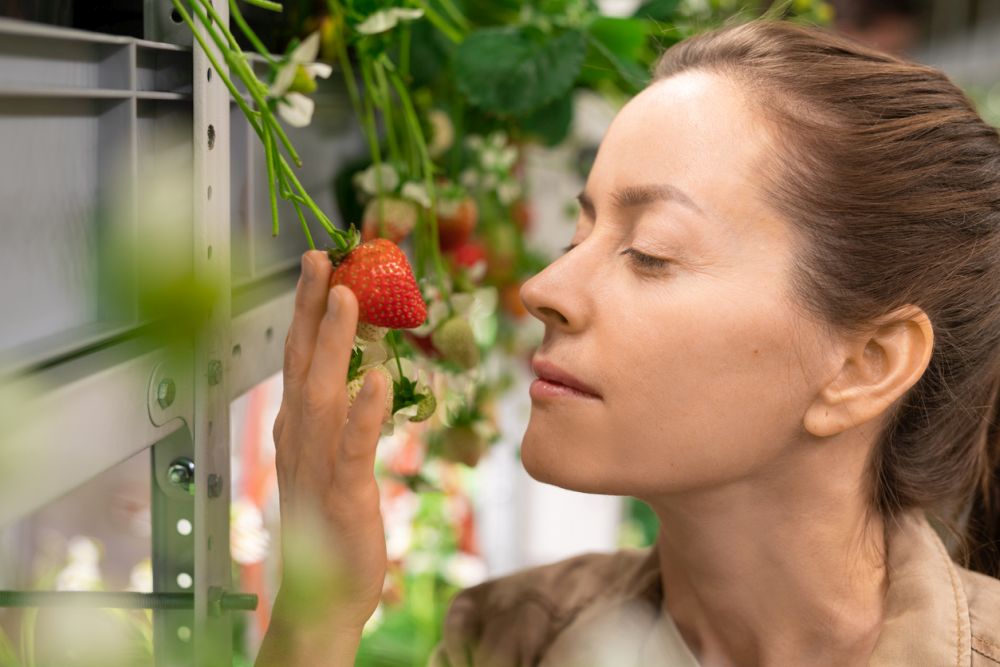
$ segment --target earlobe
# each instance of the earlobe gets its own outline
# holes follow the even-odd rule
[[[911,305],[895,310],[865,334],[855,337],[849,346],[839,374],[827,385],[821,389],[803,417],[803,424],[807,431],[818,437],[828,437],[865,423],[881,415],[916,383],[924,373],[930,360],[934,341],[933,328],[927,315],[918,307]]]

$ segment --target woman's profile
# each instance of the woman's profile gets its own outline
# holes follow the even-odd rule
[[[656,511],[662,528],[653,549],[590,554],[496,579],[459,593],[446,616],[443,640],[430,660],[434,667],[634,665],[1000,665],[1000,299],[1000,138],[963,93],[939,71],[864,47],[820,28],[757,20],[692,37],[664,51],[649,86],[624,105],[603,140],[582,194],[576,230],[565,253],[522,287],[524,305],[545,325],[545,337],[533,360],[532,411],[522,442],[522,464],[538,480],[575,490],[637,497]],[[346,287],[328,288],[331,267],[321,252],[306,253],[286,350],[284,399],[274,427],[283,525],[317,527],[316,554],[328,549],[350,576],[338,583],[335,599],[296,616],[282,587],[257,665],[352,665],[364,623],[378,602],[385,570],[385,546],[373,466],[385,385],[377,373],[348,412],[343,385],[357,318],[357,301]]]

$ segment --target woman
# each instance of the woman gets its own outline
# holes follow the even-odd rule
[[[522,287],[522,300],[547,329],[534,361],[531,417],[522,444],[522,461],[532,477],[569,489],[639,497],[656,511],[663,529],[653,550],[583,556],[483,584],[459,594],[449,612],[434,665],[1000,665],[1000,570],[998,387],[1000,383],[1000,139],[943,74],[863,47],[821,29],[776,22],[754,22],[693,37],[667,50],[656,67],[653,83],[623,108],[607,132],[580,199],[581,212],[569,251]],[[357,315],[356,299],[343,287],[327,292],[330,269],[320,253],[307,253],[287,348],[284,402],[275,427],[284,522],[321,528],[350,575],[305,617],[293,617],[288,601],[296,585],[284,585],[258,664],[351,665],[363,625],[378,603],[385,566],[385,549],[372,466],[385,386],[376,374],[346,419],[343,381]],[[954,563],[926,516],[950,531]]]

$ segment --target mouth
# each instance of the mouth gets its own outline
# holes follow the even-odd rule
[[[536,357],[532,362],[532,368],[538,378],[530,386],[529,393],[533,399],[572,398],[594,400],[600,400],[601,396],[594,388],[573,376],[553,363]]]

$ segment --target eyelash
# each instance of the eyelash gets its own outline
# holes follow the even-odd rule
[[[640,252],[632,248],[627,248],[621,253],[625,255],[629,255],[632,259],[639,267],[647,269],[661,269],[665,267],[669,264],[669,260],[650,256]],[[570,244],[562,249],[562,253],[565,254],[577,246],[579,244]]]

